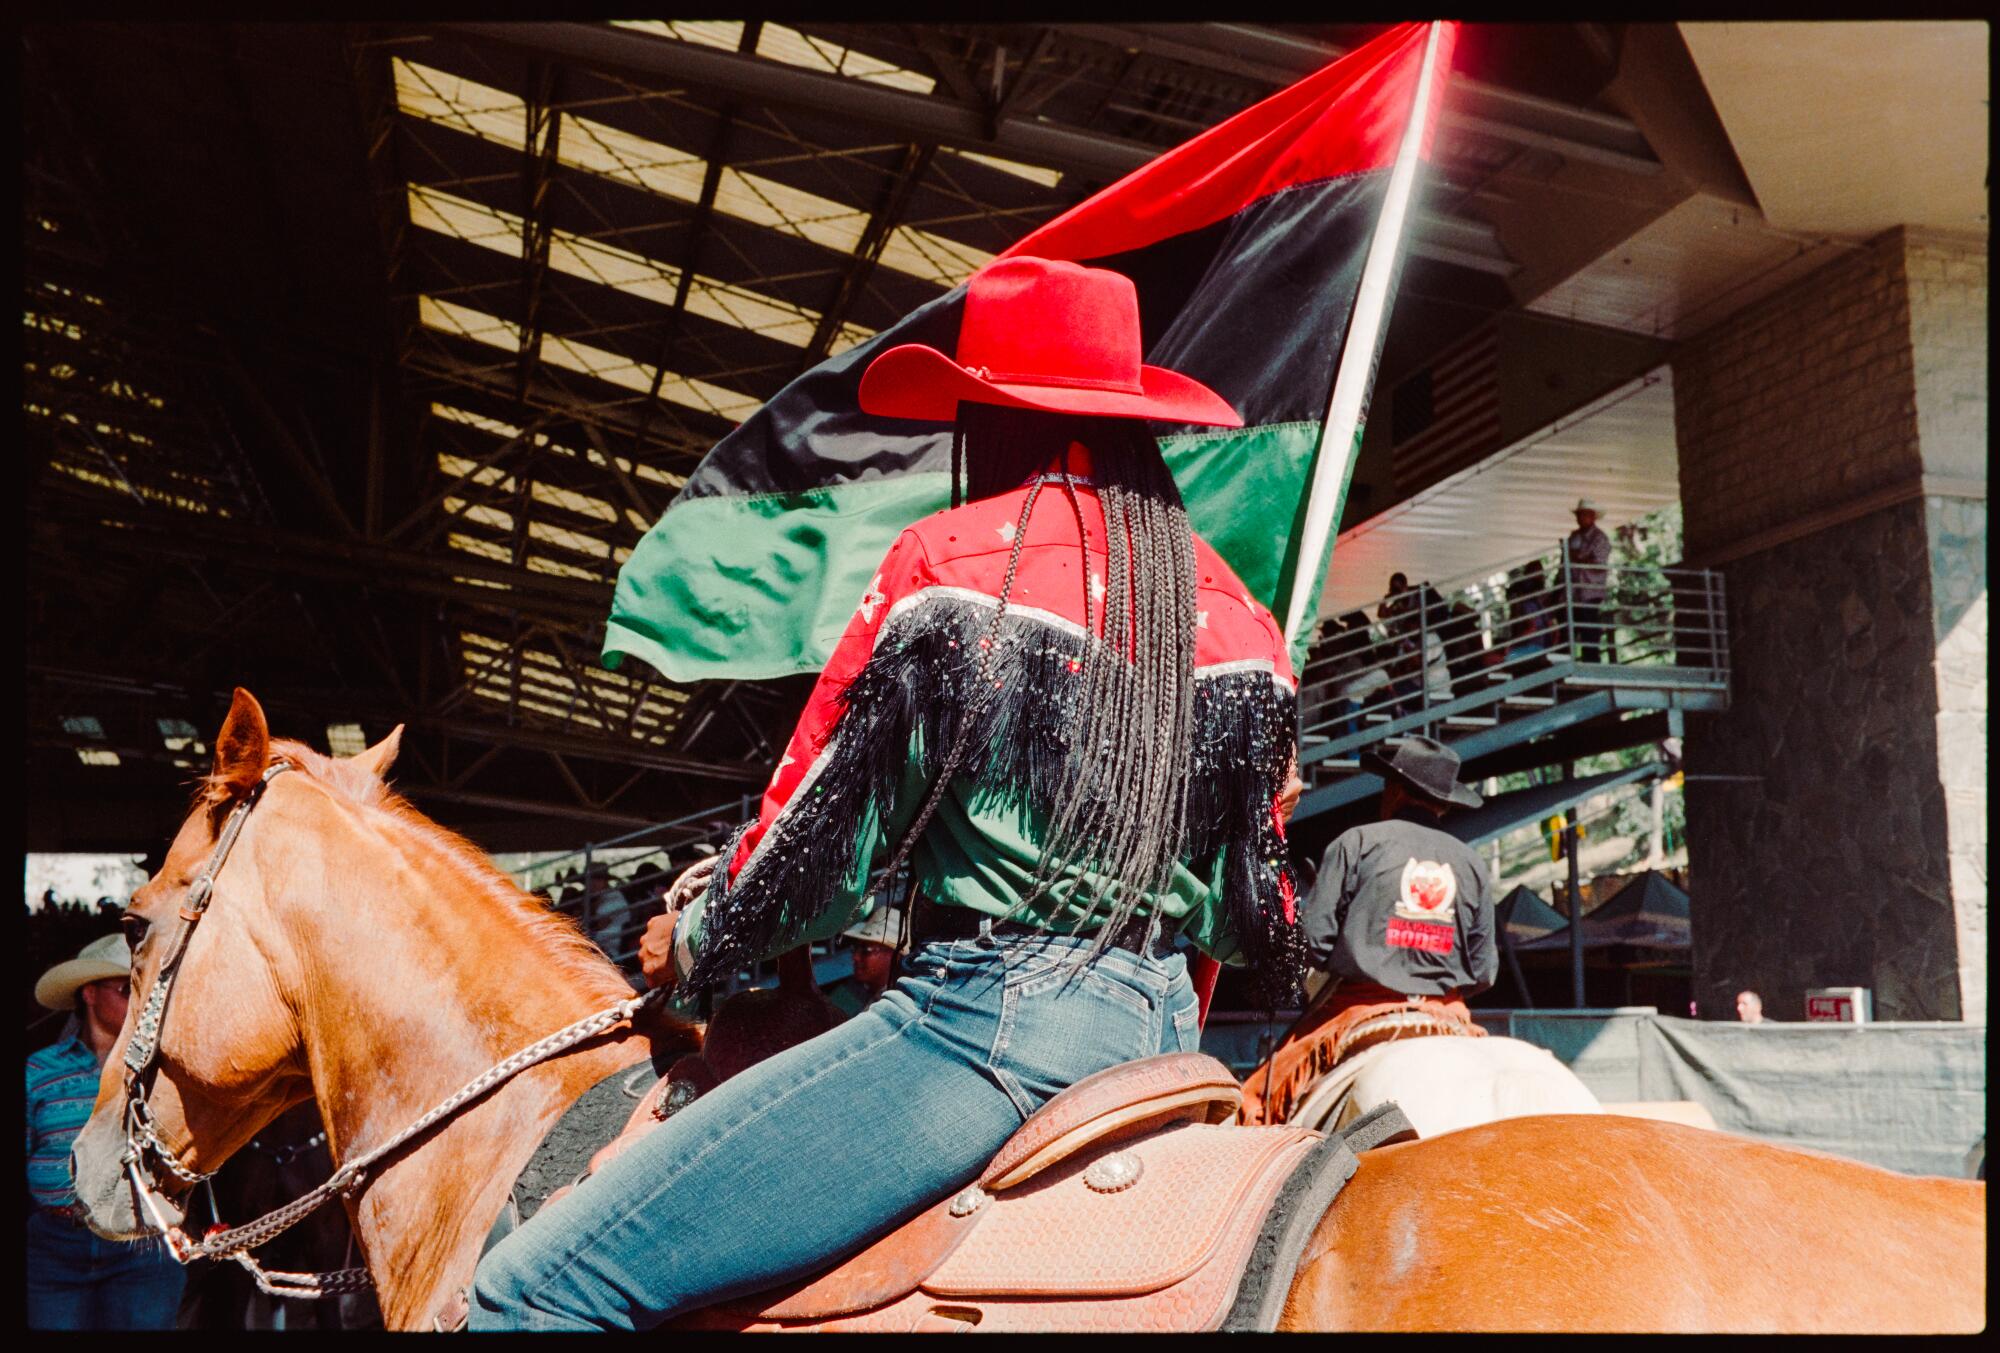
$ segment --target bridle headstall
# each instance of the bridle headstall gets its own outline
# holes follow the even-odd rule
[[[595,1013],[525,1047],[466,1084],[383,1143],[342,1163],[328,1179],[301,1197],[241,1226],[227,1227],[218,1221],[196,1240],[168,1219],[169,1204],[147,1162],[148,1156],[176,1178],[193,1187],[212,1177],[190,1169],[160,1137],[146,1095],[158,1070],[161,1031],[172,989],[192,936],[212,900],[216,881],[251,812],[275,777],[297,768],[283,759],[274,761],[230,812],[208,861],[190,886],[178,914],[183,924],[161,966],[125,1048],[125,1151],[120,1159],[145,1219],[164,1237],[168,1250],[183,1266],[197,1259],[232,1259],[246,1269],[268,1295],[307,1299],[366,1289],[374,1284],[365,1268],[347,1268],[321,1273],[289,1273],[263,1269],[248,1252],[262,1246],[333,1199],[362,1189],[374,1164],[520,1072],[635,1018],[643,1008],[664,997],[665,989],[655,989]]]

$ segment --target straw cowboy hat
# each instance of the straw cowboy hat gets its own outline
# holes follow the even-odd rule
[[[902,916],[900,909],[892,906],[878,905],[862,920],[840,933],[846,938],[893,948],[899,944],[901,936]]]
[[[74,1007],[76,992],[85,985],[100,980],[129,977],[131,957],[127,941],[122,935],[115,933],[98,938],[83,946],[76,957],[53,966],[37,982],[34,994],[38,1003],[51,1010],[68,1010]]]
[[[874,359],[862,378],[858,397],[864,412],[888,417],[951,422],[961,400],[1024,409],[1227,427],[1242,427],[1242,419],[1221,396],[1190,377],[1143,363],[1138,299],[1133,283],[1120,273],[1059,261],[1020,257],[997,260],[968,281],[956,353],[952,356],[922,344],[897,345]]]
[[[1434,802],[1472,808],[1482,806],[1483,798],[1470,788],[1457,783],[1460,758],[1449,748],[1431,738],[1413,735],[1403,740],[1387,758],[1377,752],[1366,753],[1359,759],[1362,766],[1395,781]]]

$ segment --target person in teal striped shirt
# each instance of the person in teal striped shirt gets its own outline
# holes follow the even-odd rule
[[[26,1234],[27,1322],[30,1328],[107,1330],[173,1328],[185,1275],[159,1241],[106,1242],[88,1230],[71,1180],[71,1143],[92,1114],[104,1061],[124,1024],[129,994],[130,952],[123,937],[113,934],[86,944],[76,957],[52,968],[38,980],[35,995],[44,1007],[73,1014],[56,1042],[28,1056],[26,1068],[27,1183],[32,1204]]]

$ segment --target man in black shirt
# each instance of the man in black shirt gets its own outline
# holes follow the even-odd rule
[[[1486,989],[1496,979],[1498,964],[1491,880],[1481,859],[1470,848],[1435,825],[1450,806],[1477,807],[1482,801],[1474,791],[1456,783],[1458,756],[1431,738],[1409,737],[1387,758],[1371,754],[1363,762],[1385,778],[1379,821],[1349,830],[1334,841],[1324,856],[1314,888],[1302,908],[1301,923],[1313,963],[1346,985],[1370,983],[1394,996],[1464,996]]]
[[[1407,737],[1388,758],[1369,753],[1362,764],[1384,776],[1380,820],[1344,832],[1327,850],[1312,890],[1299,910],[1310,962],[1335,979],[1295,1024],[1269,1063],[1246,1079],[1244,1122],[1283,1122],[1296,1098],[1317,1075],[1382,1031],[1391,1037],[1433,1032],[1482,1036],[1462,999],[1492,986],[1499,966],[1491,879],[1476,852],[1435,825],[1450,806],[1477,807],[1483,800],[1457,781],[1458,756],[1431,738]]]

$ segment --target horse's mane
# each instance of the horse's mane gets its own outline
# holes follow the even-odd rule
[[[403,839],[428,856],[441,859],[467,881],[496,913],[512,919],[543,951],[554,969],[610,1002],[630,997],[631,989],[608,959],[589,941],[572,918],[555,911],[521,889],[470,841],[429,819],[369,770],[349,759],[330,757],[291,739],[271,739],[270,757],[287,761],[350,804],[395,825]]]

